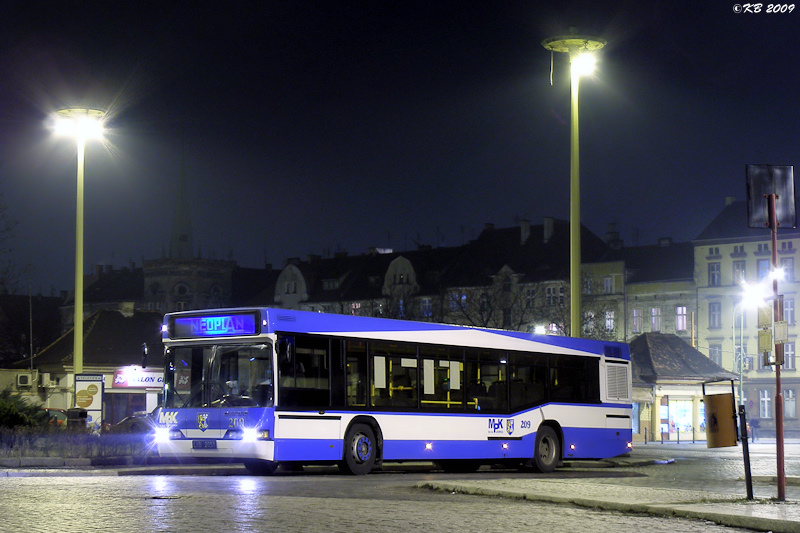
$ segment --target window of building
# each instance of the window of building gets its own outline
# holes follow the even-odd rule
[[[784,280],[789,281],[794,281],[794,257],[787,257],[785,258],[781,258],[780,263],[780,267],[783,272]]]
[[[679,332],[685,331],[688,329],[687,322],[687,308],[684,306],[677,306],[675,309],[676,316],[675,319],[675,330]]]
[[[708,265],[708,286],[721,286],[721,266],[719,262],[710,262]]]
[[[759,392],[759,417],[762,419],[771,419],[772,417],[771,406],[772,402],[770,390],[766,389],[760,389]]]
[[[534,307],[536,300],[536,289],[526,289],[525,293],[526,303],[526,308],[530,309]]]
[[[721,302],[709,302],[709,329],[718,329],[722,327],[721,318]]]
[[[461,292],[456,292],[450,294],[449,306],[451,311],[464,310],[466,309],[467,295]]]
[[[651,310],[651,332],[661,332],[661,308],[657,307],[653,307]]]
[[[721,366],[722,362],[722,346],[719,344],[710,344],[709,347],[709,357],[711,361]]]
[[[585,279],[583,282],[583,293],[586,294],[593,294],[593,281],[590,277],[590,279]]]
[[[179,283],[173,288],[174,294],[175,294],[179,296],[185,296],[189,294],[190,293],[190,289],[188,285],[184,283]]]
[[[604,278],[604,294],[613,294],[614,292],[614,280],[612,276],[609,276]]]
[[[740,283],[746,280],[746,261],[741,260],[737,260],[732,262],[733,270],[733,283]]]
[[[744,250],[744,245],[734,245],[734,255],[742,255],[745,253]]]
[[[632,325],[633,333],[642,333],[642,324],[643,314],[641,308],[633,308],[633,316]]]
[[[758,280],[762,280],[768,277],[770,272],[770,259],[759,259],[757,262],[758,276]]]
[[[423,317],[431,317],[433,314],[433,307],[431,298],[423,298],[421,301],[421,313]]]
[[[759,243],[757,253],[761,254],[770,253],[769,245],[765,243]]]
[[[356,316],[360,314],[361,307],[361,303],[359,302],[354,302],[350,304],[350,314]]]
[[[717,247],[710,247],[709,250],[709,256],[716,256],[720,255],[719,252],[719,248]]]
[[[613,310],[605,311],[605,328],[607,333],[613,332],[615,328],[615,313]]]
[[[783,393],[784,397],[784,419],[797,419],[796,400],[796,393],[794,389],[784,389]]]
[[[789,324],[795,324],[795,308],[794,303],[795,303],[793,298],[784,298],[783,303],[783,319]]]
[[[784,241],[782,242],[781,243],[781,252],[792,252],[793,250],[793,243],[790,241]]]
[[[545,292],[546,305],[551,306],[560,306],[564,305],[565,301],[565,288],[562,284],[561,286],[554,286],[546,287]]]
[[[293,294],[297,292],[297,285],[296,281],[287,281],[286,283],[285,281],[285,286],[284,293],[287,294]]]
[[[593,311],[589,311],[583,314],[583,319],[584,323],[583,326],[583,330],[584,334],[589,335],[593,333],[595,325],[595,314]]]
[[[339,283],[337,279],[327,279],[323,280],[323,290],[333,290],[338,289],[339,285]]]
[[[795,363],[795,342],[789,342],[784,344],[784,363],[782,368],[786,370],[793,370],[796,368]]]

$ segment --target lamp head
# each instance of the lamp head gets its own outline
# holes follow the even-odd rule
[[[88,140],[95,139],[102,139],[104,128],[103,119],[106,113],[102,111],[94,109],[76,108],[61,109],[55,114],[53,125],[54,132],[59,135],[69,136],[78,139]]]
[[[594,54],[587,52],[578,53],[574,58],[571,59],[571,67],[573,75],[587,75],[592,73],[596,64],[596,58]]]

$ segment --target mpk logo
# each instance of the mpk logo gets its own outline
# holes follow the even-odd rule
[[[177,425],[177,411],[160,411],[159,413],[158,420],[159,424],[162,424],[168,426]]]

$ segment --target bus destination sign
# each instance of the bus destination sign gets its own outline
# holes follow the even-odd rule
[[[258,323],[256,313],[238,313],[236,314],[220,314],[197,316],[183,316],[173,317],[171,332],[171,338],[195,338],[258,335]]]

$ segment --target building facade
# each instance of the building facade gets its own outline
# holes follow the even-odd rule
[[[763,354],[759,349],[758,300],[753,307],[745,296],[746,287],[761,287],[764,298],[762,305],[768,308],[772,301],[772,253],[771,234],[768,228],[747,228],[747,204],[728,199],[723,210],[693,242],[695,271],[698,299],[698,331],[699,349],[724,368],[743,375],[742,396],[751,425],[762,436],[775,436],[775,404],[776,390],[775,367],[766,363]],[[782,390],[786,436],[800,436],[797,412],[797,395],[800,390],[800,375],[797,370],[796,347],[798,328],[795,308],[798,302],[798,287],[796,265],[797,250],[800,246],[800,230],[779,228],[777,238],[778,267],[784,278],[777,283],[782,297],[784,319],[788,325],[788,339],[784,345],[784,363],[781,368]]]

